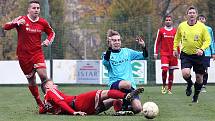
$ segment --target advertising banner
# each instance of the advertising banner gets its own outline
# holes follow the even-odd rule
[[[132,70],[134,79],[137,83],[138,84],[146,84],[147,82],[147,64],[146,60],[134,60],[136,61],[132,61]],[[106,70],[105,66],[102,65],[102,84],[107,84],[109,80],[108,73],[107,68]]]
[[[179,69],[174,70],[174,78],[173,83],[186,83],[186,82],[183,78],[181,70],[181,63],[179,59],[178,61],[178,65]],[[215,64],[213,60],[211,59],[210,63],[210,67],[208,69],[208,81],[206,82],[210,83],[214,83],[215,82],[214,80],[215,76],[214,74],[215,68]],[[156,60],[156,84],[162,84],[162,73],[161,66],[161,62],[160,60]],[[196,79],[195,76],[195,74],[191,68],[191,76],[193,81],[197,80]]]
[[[98,60],[87,60],[83,61],[81,60],[77,60],[76,77],[76,82],[80,84],[100,84],[100,61]]]

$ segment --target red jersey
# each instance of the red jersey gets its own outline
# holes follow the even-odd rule
[[[161,57],[163,55],[173,55],[173,51],[174,37],[176,33],[176,29],[175,28],[167,29],[167,27],[162,27],[164,28],[160,28],[157,33],[157,36],[155,41],[154,50],[154,54],[158,54],[158,51],[160,47],[160,53]]]
[[[3,28],[6,30],[10,30],[11,29],[16,28],[18,34],[18,38],[17,55],[20,56],[31,56],[35,54],[35,53],[42,52],[41,40],[42,32],[45,32],[47,35],[47,40],[51,43],[53,40],[55,36],[55,34],[53,30],[46,20],[38,17],[35,21],[31,19],[28,15],[24,16],[20,16],[12,21],[5,24]],[[23,19],[25,20],[25,24],[21,25],[19,25],[15,22],[21,19]]]
[[[61,92],[58,89],[48,90],[47,92],[44,99],[45,99],[45,103],[47,107],[48,105],[48,112],[54,114],[72,114],[75,112],[80,111],[88,113],[86,114],[89,115],[96,114],[96,108],[99,104],[100,98],[100,96],[99,96],[102,91],[103,90],[96,90],[84,93],[76,96],[72,96],[66,95]],[[74,101],[74,105],[72,107],[72,101]]]
[[[45,95],[44,100],[47,110],[47,112],[54,114],[63,114],[65,113],[72,114],[76,111],[75,110],[71,108],[69,104],[70,104],[75,97],[76,96],[68,96],[64,94],[57,89],[55,89],[47,91]]]

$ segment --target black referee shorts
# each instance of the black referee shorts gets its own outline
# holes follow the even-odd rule
[[[204,53],[202,56],[195,55],[197,54],[189,55],[183,52],[182,51],[180,55],[181,63],[181,69],[188,68],[192,68],[193,66],[193,71],[198,74],[203,74],[205,73],[205,69],[206,69],[203,63],[205,55],[204,57]]]

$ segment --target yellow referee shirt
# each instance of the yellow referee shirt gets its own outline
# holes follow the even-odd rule
[[[207,48],[209,47],[210,43],[210,36],[206,27],[204,24],[198,21],[197,22],[195,25],[191,26],[188,25],[187,21],[183,22],[178,26],[178,27],[174,40],[174,50],[177,50],[177,48],[181,42],[182,49],[180,50],[189,55],[194,54],[196,54],[197,50],[198,49],[202,49],[203,51]]]

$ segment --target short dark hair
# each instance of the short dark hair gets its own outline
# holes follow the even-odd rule
[[[187,15],[188,13],[188,11],[192,9],[194,9],[198,15],[198,11],[196,7],[192,5],[190,6],[189,6],[186,12]]]
[[[170,15],[166,15],[165,18],[172,18],[172,16]]]
[[[30,0],[29,3],[30,4],[35,3],[39,4],[41,3],[37,0]]]
[[[201,17],[206,19],[206,16],[202,14],[200,14],[200,16],[199,14],[197,18],[199,19]]]

